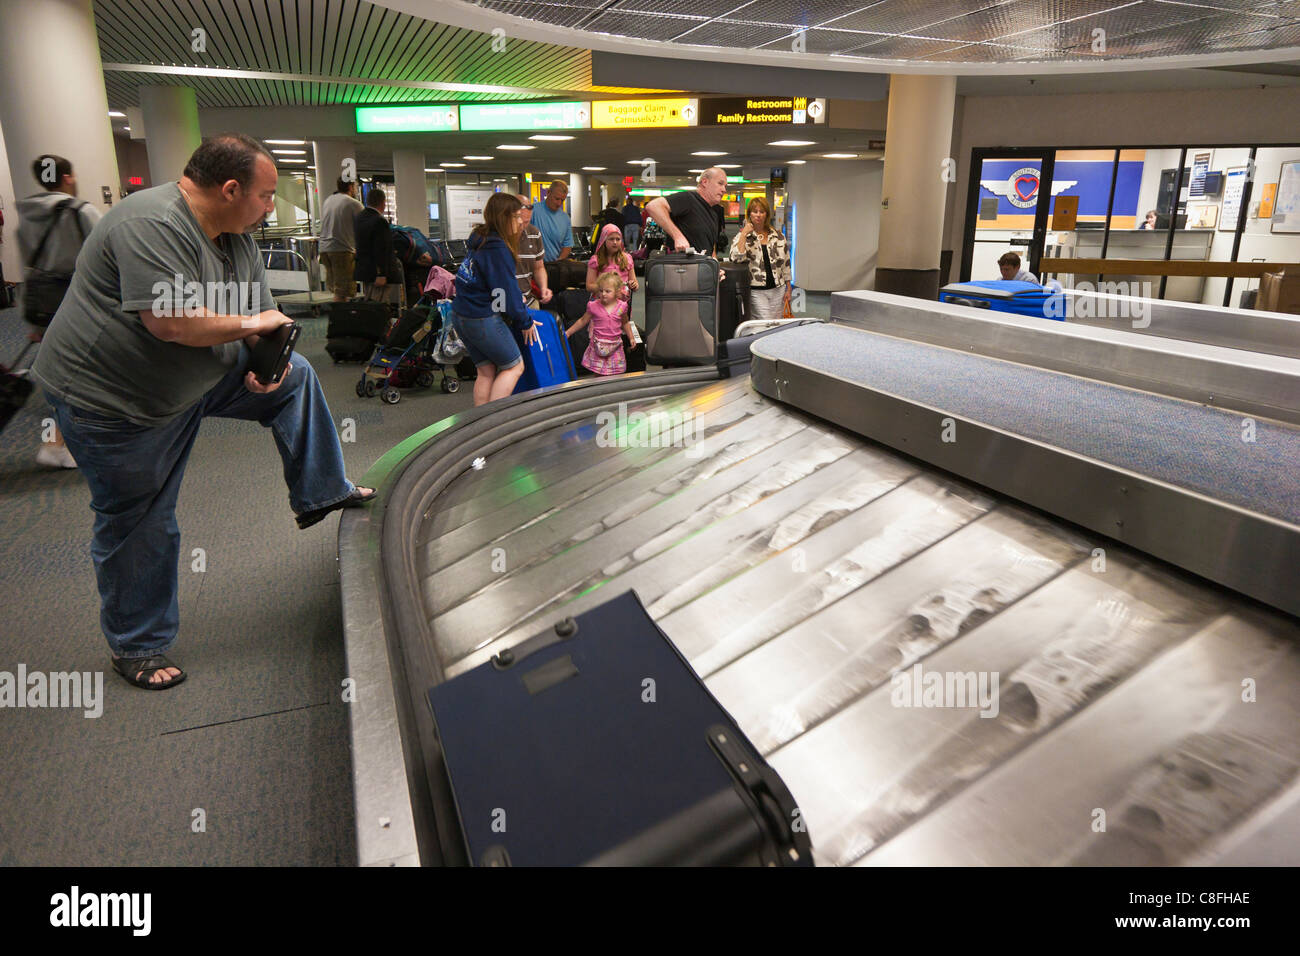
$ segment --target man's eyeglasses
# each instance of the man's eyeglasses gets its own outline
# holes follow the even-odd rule
[[[522,210],[530,210],[533,208],[533,204],[522,204],[521,207]]]

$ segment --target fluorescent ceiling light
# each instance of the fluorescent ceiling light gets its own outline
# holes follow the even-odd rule
[[[547,171],[546,175],[553,176],[567,176],[571,174],[567,171]]]
[[[530,140],[543,141],[566,141],[575,139],[574,135],[551,134],[536,134],[529,137]]]
[[[705,172],[705,170],[701,168],[702,169],[691,169],[687,172],[701,174]]]
[[[274,149],[270,151],[277,155],[305,155],[306,150],[296,149]]]
[[[279,140],[269,139],[264,141],[266,144],[273,145],[292,145],[290,146],[306,145],[306,140]]]
[[[277,162],[282,163],[300,163],[305,164],[307,160],[303,159],[287,158],[282,158]]]
[[[490,155],[465,155],[463,159],[477,161],[492,160],[494,157]]]
[[[434,173],[442,171],[441,168],[425,168],[425,173]]]
[[[132,127],[126,126],[122,128],[125,131],[130,131]]]
[[[530,145],[523,145],[501,144],[496,148],[503,150],[531,150],[537,148]]]
[[[464,167],[467,165],[462,162],[445,162],[440,164],[442,167],[453,168],[459,168]]]
[[[769,146],[794,147],[815,145],[815,141],[791,140],[779,140],[768,143]]]
[[[604,171],[608,167],[600,166],[585,166],[581,168],[585,171]]]
[[[628,161],[629,165],[643,166],[655,162],[655,160],[648,158],[638,159]]]
[[[828,153],[823,155],[823,158],[838,159],[858,158],[858,153]]]
[[[698,151],[690,153],[694,156],[709,157],[729,155],[724,151]]]
[[[119,117],[117,118],[125,117],[125,113],[118,111],[109,111],[108,114],[109,117]]]
[[[741,168],[740,164],[720,164],[715,168],[724,169],[732,169]]]
[[[807,161],[800,159],[786,161],[788,165],[801,165],[806,163]]]

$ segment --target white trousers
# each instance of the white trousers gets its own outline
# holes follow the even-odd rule
[[[759,289],[751,288],[749,294],[748,310],[745,317],[746,320],[764,320],[779,319],[783,317],[784,307],[785,284],[781,283],[770,289]]]

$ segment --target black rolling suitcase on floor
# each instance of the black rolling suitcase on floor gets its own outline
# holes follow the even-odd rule
[[[586,312],[587,303],[591,300],[592,294],[588,292],[584,289],[566,289],[553,292],[553,297],[548,306],[560,316],[563,325],[566,330],[581,318]],[[579,377],[594,375],[580,364],[589,343],[589,329],[585,328],[571,336],[568,340],[576,372]]]
[[[392,313],[386,304],[373,301],[355,300],[346,302],[335,302],[330,304],[327,331],[326,351],[335,362],[364,362],[369,360],[377,344],[384,339],[388,332]]]
[[[720,265],[716,259],[696,254],[674,252],[648,259],[645,276],[645,340],[647,361],[664,366],[702,365],[716,361]]]
[[[794,798],[644,609],[635,592],[628,592],[546,631],[428,692],[468,858],[473,865],[813,865],[809,836]]]
[[[734,336],[736,328],[745,321],[751,278],[748,263],[723,262],[721,266],[723,275],[722,281],[719,287],[718,336],[719,341],[724,343]]]

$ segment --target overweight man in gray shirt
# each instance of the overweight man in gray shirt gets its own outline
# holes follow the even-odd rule
[[[357,488],[345,477],[341,448],[322,390],[311,366],[297,354],[278,384],[262,385],[248,369],[249,346],[291,320],[276,310],[253,238],[246,234],[272,211],[278,173],[270,154],[255,140],[241,134],[225,134],[205,141],[192,155],[180,180],[133,194],[102,217],[84,245],[70,287],[43,340],[32,374],[46,394],[66,441],[90,487],[95,518],[92,551],[101,601],[101,626],[112,651],[114,668],[134,685],[159,690],[180,683],[186,675],[165,656],[175,640],[179,623],[178,570],[180,537],[174,510],[186,463],[204,416],[252,419],[271,429],[282,460],[290,502],[300,527],[310,527],[335,509],[357,505],[373,497],[373,489]]]

